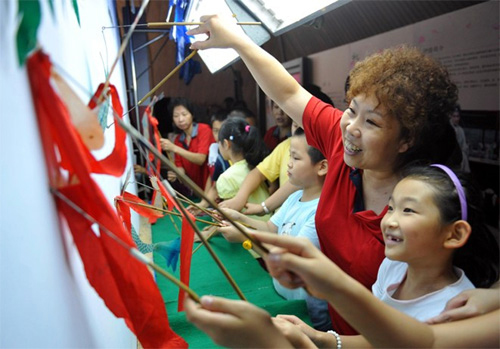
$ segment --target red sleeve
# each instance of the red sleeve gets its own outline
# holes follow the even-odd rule
[[[274,149],[277,145],[277,141],[273,136],[274,131],[277,126],[273,126],[267,130],[264,136],[263,140],[266,145],[270,151],[274,150]]]
[[[308,144],[318,149],[328,158],[334,151],[334,147],[339,145],[338,139],[342,137],[341,135],[340,122],[343,112],[329,104],[325,103],[313,96],[308,103],[303,114],[303,124]]]
[[[196,152],[208,155],[210,145],[215,142],[211,128],[206,124],[199,123],[198,126],[198,132],[199,142],[199,146]]]

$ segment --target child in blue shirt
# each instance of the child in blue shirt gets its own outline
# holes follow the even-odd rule
[[[279,211],[266,222],[254,219],[234,210],[228,209],[223,209],[233,220],[238,221],[262,231],[267,231],[281,235],[288,235],[296,237],[304,237],[310,240],[319,249],[319,241],[316,233],[315,222],[315,215],[322,187],[328,168],[328,162],[318,149],[308,146],[303,129],[299,128],[294,134],[291,140],[290,151],[290,158],[288,166],[288,174],[290,183],[302,189],[291,194],[283,204]],[[277,292],[286,299],[305,299],[307,303],[309,314],[315,328],[328,328],[330,324],[327,306],[326,302],[310,296],[304,289],[289,289],[282,286],[273,278],[274,285]],[[241,233],[231,226],[227,226],[219,229],[229,242],[241,242],[245,240]]]

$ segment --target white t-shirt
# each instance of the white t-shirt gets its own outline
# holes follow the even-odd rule
[[[446,305],[447,301],[465,290],[476,288],[462,270],[455,267],[455,274],[460,277],[457,281],[439,290],[411,300],[398,300],[391,297],[406,275],[408,267],[407,263],[392,260],[385,258],[379,268],[377,280],[372,287],[372,291],[374,295],[385,303],[398,310],[420,321],[424,321],[441,313]]]
[[[300,201],[303,195],[303,190],[299,190],[291,194],[283,204],[278,212],[272,216],[270,220],[274,225],[278,227],[278,235],[287,235],[295,237],[303,237],[307,238],[319,249],[319,242],[316,231],[315,222],[315,216],[319,198],[305,202]],[[282,286],[273,277],[273,283],[276,290],[281,296],[288,300],[297,299],[302,299],[306,300],[309,315],[313,325],[317,329],[322,330],[331,329],[331,324],[328,312],[328,305],[326,301],[318,299],[309,295],[303,288],[295,289],[289,289]]]
[[[208,165],[210,166],[214,166],[217,160],[218,155],[219,157],[219,152],[218,143],[212,143],[209,148],[208,161]]]

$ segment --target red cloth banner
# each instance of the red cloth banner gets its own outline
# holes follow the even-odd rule
[[[131,232],[130,208],[137,212],[140,215],[149,219],[150,220],[154,219],[155,220],[164,216],[163,212],[141,205],[148,205],[147,203],[138,197],[130,193],[125,191],[122,195],[115,197],[115,204],[117,207],[118,211],[122,218],[128,231]]]
[[[116,176],[121,176],[125,170],[127,158],[127,152],[125,140],[126,140],[126,132],[120,127],[114,127],[115,135],[115,145],[112,153],[102,160],[97,161],[89,151],[88,154],[88,159],[91,165],[91,173],[106,174]],[[117,117],[123,118],[123,108],[119,99],[115,86],[109,84],[109,91],[105,93],[110,94],[113,110],[113,111]],[[88,104],[89,108],[93,110],[96,106],[96,103],[104,88],[104,84],[100,84],[94,95],[90,100]]]
[[[153,131],[154,144],[160,155],[162,152],[160,140],[160,136],[158,128],[158,120],[153,116],[151,112],[151,108],[148,106],[145,111],[146,116],[147,114],[148,121]],[[154,164],[154,169],[150,169],[148,164],[148,171],[149,175],[154,175],[159,176],[160,174],[161,161],[157,158],[150,151],[148,155],[151,164]]]
[[[126,230],[115,211],[91,176],[91,170],[99,171],[95,166],[97,162],[92,161],[90,151],[86,148],[71,122],[67,109],[53,89],[50,82],[50,71],[52,67],[47,55],[38,50],[29,59],[27,65],[33,100],[39,125],[50,185],[54,189],[60,192],[99,223],[99,233],[94,230],[91,222],[73,208],[64,200],[56,197],[56,202],[59,213],[66,220],[83,263],[88,280],[113,314],[124,319],[127,325],[136,335],[142,346],[148,348],[187,347],[185,341],[173,332],[169,325],[166,310],[161,295],[151,274],[146,266],[135,259],[123,245],[131,249],[135,246],[130,234]],[[122,150],[116,150],[121,145],[115,140],[115,150],[111,159],[100,162],[102,173],[121,175],[118,170],[125,167],[125,160],[121,154]],[[118,99],[115,88],[110,87],[111,97]],[[115,133],[116,138],[120,137],[118,128]],[[113,100],[113,108],[117,106]],[[115,239],[121,240],[119,244]]]

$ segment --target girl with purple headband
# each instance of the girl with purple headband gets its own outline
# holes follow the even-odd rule
[[[440,163],[429,166],[411,166],[402,170],[402,178],[396,186],[389,200],[388,209],[381,222],[381,228],[385,244],[385,258],[380,266],[375,284],[371,287],[373,294],[388,305],[422,322],[440,314],[449,300],[464,291],[478,287],[489,288],[498,278],[499,249],[494,237],[486,227],[480,210],[481,194],[477,187],[463,174],[460,180],[452,170]],[[339,336],[335,331],[328,331],[334,333],[321,333],[315,332],[311,339],[319,347],[335,347],[341,341],[348,347],[357,347],[367,344],[363,336]],[[301,324],[301,320],[295,317],[286,315],[280,317],[295,324]]]
[[[372,289],[374,296],[396,309],[422,322],[440,313],[448,300],[465,290],[477,287],[488,287],[498,280],[499,251],[497,242],[489,230],[484,226],[481,208],[482,196],[477,186],[465,175],[457,175],[446,166],[437,164],[429,166],[414,166],[403,169],[403,176],[396,186],[390,198],[387,212],[380,223],[385,242],[385,258],[380,267],[377,280]],[[384,321],[363,327],[367,320],[365,314],[370,312],[373,300],[366,302],[366,311],[353,299],[360,296],[359,284],[347,275],[305,240],[295,243],[258,234],[257,238],[263,242],[279,246],[279,250],[271,247],[266,263],[270,272],[283,286],[291,288],[306,287],[313,296],[327,300],[348,319],[351,325],[360,330],[361,336],[342,336],[333,331],[326,333],[311,330],[298,318],[291,316],[278,316],[273,323],[282,330],[277,338],[284,334],[293,347],[307,347],[313,345],[331,348],[377,346],[381,343],[391,346],[404,344],[405,335],[387,336],[387,332],[399,332],[402,328],[384,328]],[[216,333],[221,324],[213,317],[209,326],[203,321],[204,315],[189,306],[186,314],[196,325],[210,333]],[[366,327],[382,328],[377,337],[370,331],[362,331]],[[250,331],[252,325],[248,323],[244,330]],[[262,343],[259,338],[255,338],[255,343]],[[368,299],[372,295],[363,295]],[[388,337],[394,337],[393,343]]]
[[[461,179],[450,169],[443,165],[435,164],[430,166],[411,166],[402,170],[402,178],[398,183],[390,197],[387,212],[380,223],[385,244],[385,258],[380,266],[376,281],[372,288],[374,296],[396,309],[422,322],[440,314],[449,300],[464,291],[478,287],[490,287],[498,278],[498,269],[499,249],[494,237],[486,227],[480,210],[481,204],[481,194],[477,187],[464,175],[460,175]],[[340,341],[347,347],[360,347],[368,344],[363,336],[341,336],[333,331],[329,333],[309,332],[307,327],[297,317],[285,315],[279,317],[301,327],[314,343],[319,347],[336,347]]]

